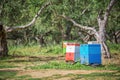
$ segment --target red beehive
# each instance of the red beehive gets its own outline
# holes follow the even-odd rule
[[[66,53],[66,61],[74,61],[74,53]]]
[[[66,55],[65,60],[67,61],[71,61],[76,62],[80,60],[80,49],[79,51],[80,47],[79,49],[80,45],[81,44],[75,43],[67,43],[66,50]]]

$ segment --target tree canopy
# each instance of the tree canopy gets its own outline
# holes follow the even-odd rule
[[[42,5],[46,3],[46,2],[50,2],[52,4],[46,8],[38,18],[35,24],[31,26],[35,26],[34,27],[30,27],[29,29],[17,31],[14,32],[9,34],[9,35],[13,35],[15,33],[19,33],[21,34],[16,34],[16,36],[21,37],[23,38],[19,38],[24,40],[19,40],[24,42],[25,38],[27,38],[27,40],[35,40],[35,37],[41,36],[51,31],[52,32],[48,35],[50,36],[43,36],[44,39],[46,43],[50,41],[50,42],[54,41],[58,43],[62,40],[84,40],[83,38],[87,35],[86,33],[75,27],[71,27],[74,25],[70,22],[60,18],[59,15],[63,15],[64,14],[75,20],[76,22],[81,24],[82,25],[94,27],[98,29],[97,17],[100,10],[105,11],[106,8],[110,1],[111,0],[10,0],[12,1],[5,0],[1,0],[0,5],[0,21],[5,25],[11,27],[16,26],[23,25],[31,21],[38,11]],[[107,25],[107,40],[109,40],[111,42],[119,43],[119,37],[120,23],[120,3],[118,0],[117,3],[113,8],[110,14],[109,19]],[[21,36],[22,33],[25,37]],[[29,32],[30,32],[30,34],[26,33]],[[116,35],[116,37],[112,37]],[[13,38],[15,37],[11,37],[9,38]],[[91,39],[94,40],[94,38]],[[20,39],[15,39],[18,40]]]

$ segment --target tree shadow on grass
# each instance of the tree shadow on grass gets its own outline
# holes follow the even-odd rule
[[[29,75],[17,76],[17,73],[21,70],[10,70],[4,69],[6,70],[0,70],[0,80],[28,80],[28,79],[32,77]]]
[[[18,71],[14,70],[0,70],[0,80],[2,80],[13,79],[16,75]]]
[[[45,62],[57,60],[63,60],[64,58],[64,56],[56,56],[58,57],[51,56],[47,57],[49,56],[45,57],[46,56],[42,57],[44,56],[12,56],[11,58],[6,60],[6,62],[13,62],[17,63],[22,62]]]
[[[89,79],[87,80],[91,79],[89,80],[93,79],[96,80],[100,78],[102,78],[104,80],[112,80],[112,79],[116,80],[120,80],[120,71],[115,71],[117,72],[110,72],[98,73],[84,74],[79,74],[74,78],[77,79]]]

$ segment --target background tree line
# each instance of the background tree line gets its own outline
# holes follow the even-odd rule
[[[111,0],[18,0],[10,0],[12,1],[6,0],[1,0],[0,3],[0,20],[6,27],[6,25],[11,27],[14,26],[19,25],[23,25],[26,23],[30,22],[33,17],[44,3],[49,2],[53,4],[44,9],[44,10],[35,23],[35,24],[28,28],[17,31],[18,30],[8,33],[7,32],[7,37],[9,45],[16,45],[23,44],[27,45],[27,44],[32,42],[34,43],[39,42],[41,46],[52,43],[52,44],[55,43],[59,44],[61,42],[65,40],[74,40],[87,42],[89,40],[95,40],[93,36],[92,35],[88,35],[85,31],[76,27],[73,27],[73,24],[70,22],[60,18],[58,15],[60,15],[64,14],[75,20],[78,23],[88,26],[94,26],[97,30],[98,28],[97,17],[100,10],[103,11],[105,10],[108,5],[110,1]],[[114,43],[120,43],[120,3],[118,0],[117,2],[114,6],[109,16],[106,31],[106,35],[107,41]]]

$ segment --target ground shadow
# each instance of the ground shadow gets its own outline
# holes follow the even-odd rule
[[[22,62],[38,62],[42,61],[45,62],[57,60],[64,60],[64,56],[59,56],[53,57],[55,56],[48,56],[50,57],[46,56],[48,57],[38,56],[11,56],[11,58],[6,60],[6,62],[16,62],[14,63]],[[18,59],[13,59],[16,58]]]

